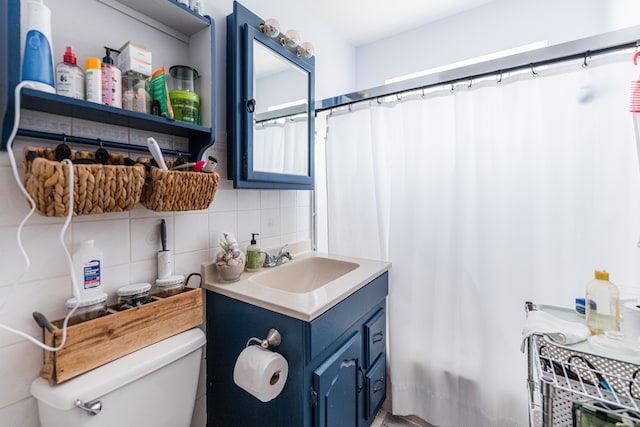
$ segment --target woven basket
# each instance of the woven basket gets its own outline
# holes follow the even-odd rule
[[[110,153],[108,164],[74,164],[74,188],[73,215],[81,215],[128,211],[134,208],[141,196],[145,174],[144,165],[124,166],[125,155]],[[24,181],[25,187],[35,202],[37,212],[43,216],[58,217],[66,216],[69,206],[69,167],[55,160],[55,148],[25,147],[23,151]],[[81,159],[95,159],[95,152],[72,150],[70,160]],[[31,161],[26,157],[29,150],[39,155]]]
[[[157,167],[149,167],[147,171],[147,175],[143,189],[140,202],[147,208],[154,211],[179,211],[202,210],[207,209],[213,200],[216,192],[220,176],[216,173],[193,172],[193,169],[172,170],[163,170]],[[139,158],[137,162],[150,164],[150,158]],[[176,164],[172,161],[164,161],[170,169]]]

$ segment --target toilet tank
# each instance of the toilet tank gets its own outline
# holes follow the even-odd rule
[[[41,427],[75,426],[107,427],[120,426],[188,427],[190,423],[195,401],[205,335],[199,328],[194,328],[153,344],[61,384],[52,386],[42,378],[36,379],[31,386],[31,393],[37,400]],[[97,415],[92,415],[76,406],[77,400],[89,406],[99,401],[102,408]]]

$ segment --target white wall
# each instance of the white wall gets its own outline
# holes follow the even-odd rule
[[[356,85],[358,90],[384,85],[386,79],[408,74],[544,40],[553,45],[637,25],[640,14],[640,4],[633,0],[541,0],[537,1],[517,0],[496,0],[479,7],[376,42],[361,46],[356,49]]]
[[[106,255],[104,277],[106,290],[113,293],[119,286],[138,281],[151,281],[155,278],[159,219],[166,218],[169,229],[169,246],[175,251],[175,273],[184,274],[199,271],[199,264],[212,259],[217,237],[221,231],[233,231],[243,244],[247,244],[252,232],[259,232],[261,246],[267,247],[311,238],[311,191],[235,190],[226,178],[226,15],[232,12],[232,0],[205,1],[205,12],[216,20],[216,119],[217,133],[214,151],[221,163],[218,168],[222,178],[213,203],[208,210],[190,212],[162,214],[150,211],[139,205],[132,212],[76,217],[66,234],[65,239],[72,249],[82,240],[93,238]],[[15,238],[18,224],[27,212],[27,203],[14,182],[7,153],[0,151],[0,237],[2,241],[0,263],[0,322],[25,331],[38,339],[41,334],[31,316],[32,311],[40,311],[53,320],[65,315],[64,302],[71,294],[69,278],[57,237],[63,221],[34,215],[24,230],[24,245],[32,259],[32,265],[25,277],[15,286],[9,286],[25,268]],[[319,21],[294,2],[249,0],[242,3],[261,17],[277,17],[285,28],[296,27],[303,39],[313,42],[316,48],[316,93],[319,98],[350,91],[355,81],[353,48],[329,34],[324,34]],[[0,330],[0,426],[39,427],[36,404],[28,392],[31,381],[38,376],[42,361],[42,350],[19,337]],[[48,131],[72,133],[79,130],[108,139],[135,141],[149,134],[122,128],[91,123],[40,113],[32,113],[25,116],[21,126]],[[205,388],[202,374],[193,426],[205,426]],[[155,135],[161,144],[183,144],[184,140]],[[54,35],[54,51],[61,52],[68,41]],[[46,142],[21,138],[16,144],[42,145]],[[117,36],[135,39],[136,34],[134,29],[131,34]],[[72,19],[90,19],[76,14]],[[95,49],[101,53],[102,43]],[[18,158],[20,172],[22,159]]]

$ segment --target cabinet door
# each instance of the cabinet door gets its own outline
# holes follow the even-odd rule
[[[317,368],[313,372],[313,391],[317,399],[314,410],[314,426],[319,427],[353,427],[358,425],[359,393],[363,387],[360,372],[361,333],[354,333],[348,340]]]

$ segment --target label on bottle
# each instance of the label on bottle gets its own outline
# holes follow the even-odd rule
[[[247,251],[247,256],[246,265],[247,271],[252,271],[260,269],[261,263],[260,250],[253,250],[251,251]]]
[[[83,265],[83,285],[85,290],[87,290],[99,287],[101,284],[101,269],[100,260],[94,260],[89,261]]]
[[[110,65],[103,65],[101,78],[102,94],[102,104],[122,108],[122,99],[121,76],[120,71],[116,68]]]
[[[61,63],[56,68],[56,90],[57,94],[78,99],[85,99],[84,78],[84,72],[78,67]]]

